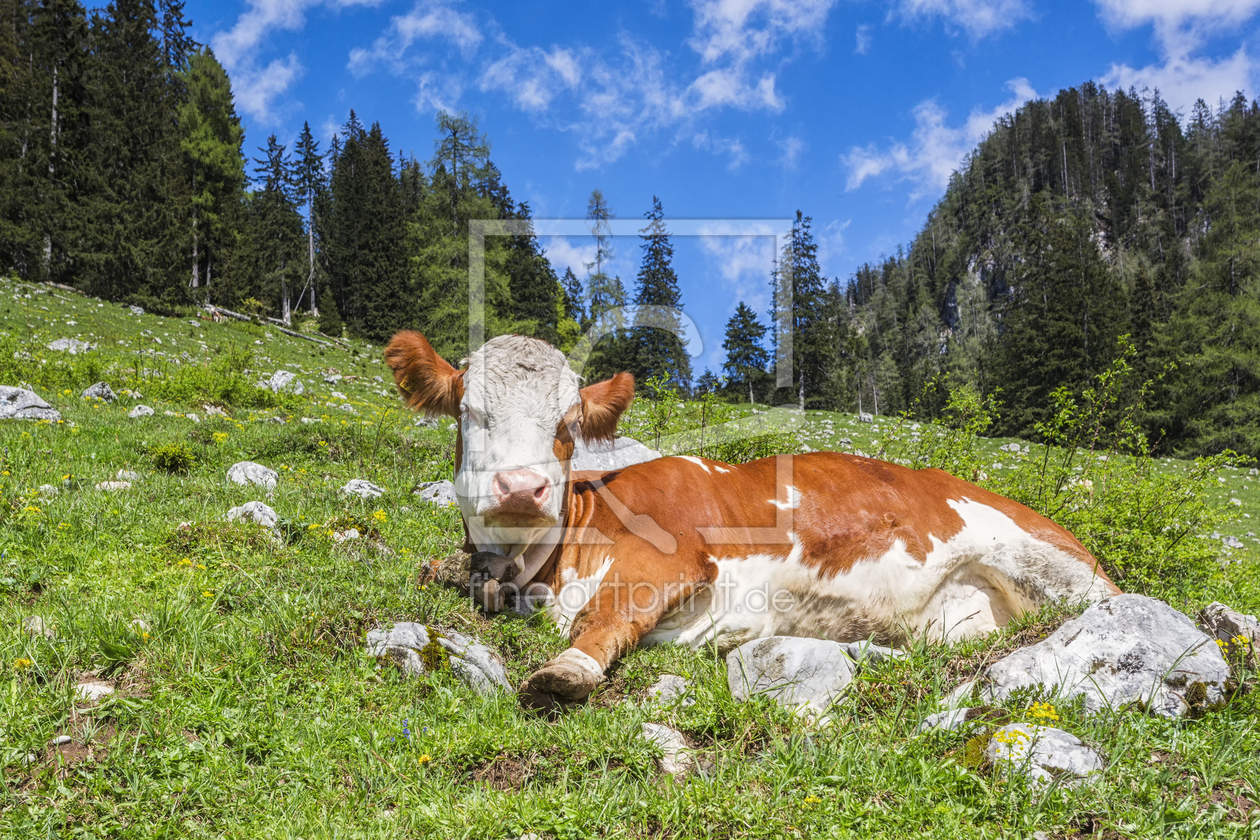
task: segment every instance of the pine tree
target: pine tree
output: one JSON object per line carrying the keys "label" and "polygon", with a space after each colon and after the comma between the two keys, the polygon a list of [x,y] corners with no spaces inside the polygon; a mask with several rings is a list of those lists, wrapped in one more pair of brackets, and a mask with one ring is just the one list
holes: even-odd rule
{"label": "pine tree", "polygon": [[651,378],[665,376],[677,390],[685,394],[690,390],[691,368],[686,349],[685,329],[681,317],[681,295],[672,265],[673,250],[664,221],[663,209],[659,198],[653,196],[653,207],[644,214],[649,223],[641,231],[643,257],[636,285],[634,326],[629,337],[631,346],[628,360],[637,381],[646,382]]}
{"label": "pine tree", "polygon": [[564,276],[562,281],[565,295],[565,313],[567,317],[575,322],[584,330],[588,327],[586,311],[584,303],[585,297],[584,291],[581,281],[574,273],[570,267],[566,267]]}
{"label": "pine tree", "polygon": [[286,149],[274,135],[269,136],[267,146],[259,149],[264,157],[256,159],[255,177],[260,186],[253,197],[252,232],[259,265],[259,293],[276,302],[281,322],[287,325],[291,322],[291,294],[301,276],[302,228],[294,197],[293,166]]}
{"label": "pine tree", "polygon": [[234,236],[224,221],[239,219],[235,211],[242,202],[245,179],[242,146],[244,132],[235,111],[230,83],[226,73],[209,48],[189,55],[184,84],[187,96],[178,109],[186,177],[190,184],[191,288],[206,287],[208,301],[215,265],[223,263]]}
{"label": "pine tree", "polygon": [[[817,261],[817,247],[811,232],[812,219],[798,210],[788,239],[772,274],[775,312],[775,344],[789,339],[792,347],[791,357],[798,406],[803,411],[808,402],[819,403],[827,382],[828,362],[834,337],[825,319],[820,316],[823,305],[823,281]],[[781,324],[791,328],[791,339],[779,334],[778,328]]]}
{"label": "pine tree", "polygon": [[325,286],[319,303],[318,328],[321,333],[336,338],[341,338],[344,329],[343,322],[338,310],[330,286]]}
{"label": "pine tree", "polygon": [[769,364],[769,355],[762,344],[767,328],[758,320],[755,311],[741,300],[726,326],[723,347],[727,355],[722,369],[728,389],[733,393],[747,393],[750,404],[756,402],[754,389],[768,383],[769,378],[766,370]]}
{"label": "pine tree", "polygon": [[509,236],[505,267],[509,280],[509,289],[513,305],[513,314],[521,326],[521,332],[556,345],[560,343],[559,324],[564,315],[564,292],[552,266],[543,253],[534,234],[530,209],[527,203],[521,202],[510,218],[527,225],[528,234]]}
{"label": "pine tree", "polygon": [[318,142],[313,136],[308,122],[304,122],[303,129],[295,146],[298,157],[295,168],[297,196],[300,202],[305,206],[307,235],[307,274],[305,286],[297,301],[299,309],[304,296],[309,295],[309,312],[316,317],[319,313],[316,280],[316,258],[317,220],[316,207],[328,187],[323,158],[320,153]]}

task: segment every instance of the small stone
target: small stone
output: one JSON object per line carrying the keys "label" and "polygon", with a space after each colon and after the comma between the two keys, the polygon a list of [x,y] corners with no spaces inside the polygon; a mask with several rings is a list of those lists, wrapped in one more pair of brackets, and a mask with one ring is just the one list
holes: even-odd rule
{"label": "small stone", "polygon": [[105,683],[93,681],[81,683],[76,686],[76,694],[82,699],[92,702],[115,693],[114,687]]}
{"label": "small stone", "polygon": [[230,467],[227,473],[228,480],[238,485],[257,485],[269,489],[274,489],[278,482],[278,473],[260,464],[250,461],[241,461]]}
{"label": "small stone", "polygon": [[138,316],[143,315],[145,311],[142,307],[135,305],[129,306],[129,311],[134,315]]}
{"label": "small stone", "polygon": [[95,489],[108,492],[116,492],[128,490],[133,486],[130,481],[104,481],[96,484]]}
{"label": "small stone", "polygon": [[1228,548],[1233,549],[1243,548],[1244,544],[1236,536],[1230,535],[1225,535],[1220,538],[1223,545]]}
{"label": "small stone", "polygon": [[934,729],[953,731],[964,727],[967,722],[967,713],[972,710],[967,707],[949,708],[942,712],[929,715],[921,722],[918,731],[921,734]]}
{"label": "small stone", "polygon": [[1016,722],[1000,728],[991,736],[985,749],[985,760],[999,771],[1020,773],[1029,777],[1033,783],[1040,786],[1070,777],[1068,784],[1100,772],[1105,768],[1102,757],[1072,734],[1060,729]]}
{"label": "small stone", "polygon": [[143,633],[147,633],[151,632],[151,626],[145,619],[137,618],[131,621],[129,626],[139,632]]}
{"label": "small stone", "polygon": [[38,757],[34,753],[29,753],[24,756],[22,763],[28,766],[34,764],[38,761]]}
{"label": "small stone", "polygon": [[1252,653],[1260,649],[1260,620],[1255,616],[1241,613],[1220,602],[1213,602],[1198,613],[1198,627],[1209,636],[1229,646],[1238,644],[1235,640],[1239,638],[1249,639]]}
{"label": "small stone", "polygon": [[128,417],[134,419],[151,416],[154,414],[154,410],[147,405],[139,404],[134,406],[128,414]]}
{"label": "small stone", "polygon": [[414,426],[427,429],[435,429],[439,428],[440,422],[437,418],[420,416],[416,418],[413,423]]}
{"label": "small stone", "polygon": [[902,659],[907,656],[906,652],[878,645],[868,640],[857,642],[841,643],[846,653],[856,662],[860,664],[864,663],[877,664],[889,660]]}
{"label": "small stone", "polygon": [[354,408],[350,403],[346,403],[338,406],[339,410],[349,413],[356,413]]}
{"label": "small stone", "polygon": [[116,478],[120,481],[125,481],[134,482],[140,480],[140,474],[134,471],[128,470],[119,470],[116,475]]}
{"label": "small stone", "polygon": [[60,492],[59,488],[52,485],[46,484],[40,486],[38,489],[41,496],[48,499],[55,498]]}
{"label": "small stone", "polygon": [[448,480],[431,482],[424,482],[416,485],[412,490],[412,494],[417,496],[433,505],[445,507],[458,505],[458,500],[453,483]]}
{"label": "small stone", "polygon": [[72,739],[71,736],[65,735],[59,735],[52,739],[50,745],[54,747],[58,747],[72,743]]}
{"label": "small stone", "polygon": [[265,382],[265,387],[277,393],[285,391],[298,395],[304,393],[304,386],[302,382],[296,378],[296,374],[290,371],[282,370],[278,370]]}
{"label": "small stone", "polygon": [[807,714],[822,715],[854,678],[855,666],[843,645],[825,640],[778,636],[751,640],[727,655],[728,685],[735,699],[744,700],[763,694]]}
{"label": "small stone", "polygon": [[0,386],[0,419],[18,419],[60,421],[62,415],[30,389],[7,386]]}
{"label": "small stone", "polygon": [[999,447],[999,451],[1012,452],[1021,452],[1021,447],[1019,443],[1010,443]]}
{"label": "small stone", "polygon": [[332,538],[335,542],[340,543],[350,540],[360,539],[361,535],[357,528],[351,528],[340,531],[336,531],[332,533]]}
{"label": "small stone", "polygon": [[23,619],[22,626],[24,631],[33,636],[38,636],[50,640],[55,638],[55,634],[51,627],[47,626],[42,618],[38,616],[31,616]]}
{"label": "small stone", "polygon": [[690,695],[691,687],[689,681],[680,676],[669,674],[663,674],[652,686],[647,689],[647,699],[649,703],[662,706],[677,704],[683,706],[693,705],[696,701],[695,697]]}
{"label": "small stone", "polygon": [[95,349],[96,345],[76,339],[66,338],[62,338],[53,341],[46,346],[50,350],[60,352],[67,352],[71,355],[76,355],[88,352]]}
{"label": "small stone", "polygon": [[370,499],[380,497],[385,493],[385,489],[373,484],[367,480],[361,479],[353,479],[341,488],[340,492],[345,495],[355,496],[361,499]]}
{"label": "small stone", "polygon": [[190,420],[195,423],[200,423],[200,419],[198,415],[194,413],[190,412],[185,414],[186,419]]}
{"label": "small stone", "polygon": [[645,739],[662,750],[663,754],[657,763],[661,771],[678,779],[685,775],[693,764],[694,760],[684,738],[680,732],[662,724],[644,723],[642,727],[642,734]]}
{"label": "small stone", "polygon": [[103,382],[98,382],[83,391],[81,395],[83,399],[95,400],[99,400],[110,403],[114,402],[118,399],[116,395],[107,383]]}
{"label": "small stone", "polygon": [[274,528],[278,523],[278,515],[274,509],[259,501],[252,501],[240,506],[231,508],[226,515],[229,522],[251,522],[266,528]]}
{"label": "small stone", "polygon": [[227,411],[220,407],[212,404],[203,405],[203,412],[208,416],[230,417]]}
{"label": "small stone", "polygon": [[479,694],[489,694],[497,690],[512,691],[500,657],[491,649],[469,637],[454,631],[438,631],[425,625],[412,622],[399,622],[391,626],[370,631],[367,636],[367,653],[378,658],[387,658],[399,665],[407,676],[423,675],[437,662],[449,661],[452,672]]}
{"label": "small stone", "polygon": [[285,418],[278,416],[273,416],[268,418],[267,422],[274,424],[285,424],[288,422]]}
{"label": "small stone", "polygon": [[342,376],[338,374],[328,374],[323,377],[323,381],[327,384],[335,384],[341,380]]}

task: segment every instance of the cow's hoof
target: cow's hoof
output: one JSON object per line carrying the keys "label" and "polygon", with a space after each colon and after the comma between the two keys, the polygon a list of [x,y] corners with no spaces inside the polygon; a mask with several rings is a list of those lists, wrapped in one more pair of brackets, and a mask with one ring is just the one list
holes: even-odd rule
{"label": "cow's hoof", "polygon": [[528,708],[546,711],[554,711],[580,702],[586,699],[602,680],[602,671],[590,657],[570,649],[538,670],[525,681],[518,692],[522,705]]}
{"label": "cow's hoof", "polygon": [[524,709],[553,718],[558,716],[574,704],[565,701],[549,693],[534,687],[528,679],[521,686],[518,691],[519,702]]}

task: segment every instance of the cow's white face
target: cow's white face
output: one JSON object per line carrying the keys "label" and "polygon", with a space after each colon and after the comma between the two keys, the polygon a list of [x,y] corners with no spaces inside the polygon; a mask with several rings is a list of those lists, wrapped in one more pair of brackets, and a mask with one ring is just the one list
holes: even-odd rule
{"label": "cow's white face", "polygon": [[517,557],[563,524],[569,477],[569,463],[577,436],[587,440],[612,439],[619,417],[633,398],[634,379],[627,373],[579,390],[579,381],[562,353],[544,341],[518,336],[502,336],[492,339],[470,356],[467,369],[457,371],[435,354],[428,342],[417,333],[403,332],[394,337],[384,354],[408,403],[417,410],[456,417],[461,427],[456,457],[455,487],[470,538],[479,548]]}
{"label": "cow's white face", "polygon": [[[582,414],[578,378],[560,352],[544,342],[520,336],[501,336],[488,342],[470,357],[464,380],[464,393],[459,407],[463,457],[454,480],[466,521],[478,518],[493,530],[547,528],[560,520],[572,446]],[[505,532],[493,541],[501,545],[518,544],[522,541]]]}

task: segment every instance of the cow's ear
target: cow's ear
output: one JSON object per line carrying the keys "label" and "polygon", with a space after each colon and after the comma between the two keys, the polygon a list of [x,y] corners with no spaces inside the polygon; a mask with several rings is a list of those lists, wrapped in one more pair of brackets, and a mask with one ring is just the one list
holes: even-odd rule
{"label": "cow's ear", "polygon": [[585,441],[611,441],[615,436],[619,418],[632,402],[635,390],[635,380],[631,374],[622,372],[605,381],[588,386],[580,391],[582,410],[581,434]]}
{"label": "cow's ear", "polygon": [[458,418],[460,414],[460,406],[464,393],[463,370],[456,370],[436,353],[423,335],[413,331],[404,331],[396,334],[384,351],[385,360],[394,373],[395,382],[406,402],[412,409],[432,415],[445,415]]}

